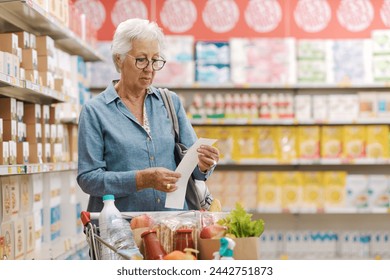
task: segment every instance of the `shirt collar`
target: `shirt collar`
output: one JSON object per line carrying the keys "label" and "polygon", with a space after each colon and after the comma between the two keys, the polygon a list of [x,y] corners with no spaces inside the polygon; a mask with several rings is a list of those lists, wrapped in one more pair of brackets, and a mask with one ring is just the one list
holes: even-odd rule
{"label": "shirt collar", "polygon": [[[105,98],[106,104],[108,104],[120,97],[119,96],[114,86],[120,80],[113,80],[107,87],[103,93]],[[152,86],[151,86],[147,89],[147,93],[150,95],[152,95],[160,99],[160,97],[159,90],[156,88]]]}

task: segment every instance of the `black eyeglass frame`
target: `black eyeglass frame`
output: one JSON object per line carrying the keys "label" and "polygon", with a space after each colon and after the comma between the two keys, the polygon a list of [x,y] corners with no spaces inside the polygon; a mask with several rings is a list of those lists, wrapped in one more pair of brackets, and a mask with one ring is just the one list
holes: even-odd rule
{"label": "black eyeglass frame", "polygon": [[[135,67],[136,65],[137,69],[143,70],[147,68],[150,64],[151,62],[152,68],[154,71],[158,71],[162,69],[165,66],[166,60],[162,59],[153,59],[149,60],[148,58],[144,57],[138,57],[138,58],[133,56],[129,54],[126,55],[134,58],[135,62]],[[161,67],[157,68],[155,67],[155,63],[161,62],[163,63]],[[145,61],[146,59],[147,63],[144,67],[141,67],[137,64],[142,63],[144,63],[144,59]]]}

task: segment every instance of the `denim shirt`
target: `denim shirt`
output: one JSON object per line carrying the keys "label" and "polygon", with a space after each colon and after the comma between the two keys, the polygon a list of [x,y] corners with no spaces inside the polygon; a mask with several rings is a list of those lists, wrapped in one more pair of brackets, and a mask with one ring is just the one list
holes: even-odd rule
{"label": "denim shirt", "polygon": [[[116,207],[122,212],[139,211],[160,211],[179,210],[165,208],[166,192],[157,191],[153,188],[148,188],[137,191],[135,177],[138,170],[154,167],[164,167],[171,170],[176,170],[176,164],[174,158],[174,138],[172,124],[162,98],[158,89],[151,87],[150,93],[146,95],[144,107],[148,118],[150,129],[150,135],[128,109],[119,97],[112,82],[104,91],[84,104],[79,117],[78,148],[79,153],[77,182],[83,191],[89,195],[88,212],[100,212],[103,206],[102,196],[106,194],[114,194]],[[186,115],[184,108],[177,94],[172,94],[172,98],[177,114],[180,132],[180,141],[189,148],[197,139],[196,134]],[[196,166],[193,174],[197,180],[206,180],[212,171],[203,174]],[[186,203],[183,208],[188,209]]]}

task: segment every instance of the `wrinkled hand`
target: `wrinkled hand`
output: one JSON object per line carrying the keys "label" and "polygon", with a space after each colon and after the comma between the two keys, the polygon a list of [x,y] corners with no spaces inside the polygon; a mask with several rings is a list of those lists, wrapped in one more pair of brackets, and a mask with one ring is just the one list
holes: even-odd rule
{"label": "wrinkled hand", "polygon": [[166,168],[160,167],[156,168],[150,168],[143,170],[137,172],[136,179],[137,188],[138,190],[146,188],[153,188],[160,191],[167,192],[174,192],[177,188],[176,184],[182,174],[173,171]]}
{"label": "wrinkled hand", "polygon": [[219,150],[216,148],[212,146],[208,145],[201,145],[199,149],[196,151],[199,153],[198,156],[199,161],[198,164],[199,167],[202,172],[205,172],[209,170],[217,164],[219,160]]}

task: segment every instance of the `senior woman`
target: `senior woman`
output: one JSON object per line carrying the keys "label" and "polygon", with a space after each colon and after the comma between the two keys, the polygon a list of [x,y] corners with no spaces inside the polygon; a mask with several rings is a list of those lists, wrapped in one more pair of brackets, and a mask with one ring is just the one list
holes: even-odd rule
{"label": "senior woman", "polygon": [[[176,167],[174,156],[174,137],[172,133],[172,125],[159,90],[151,85],[157,70],[161,70],[166,62],[161,54],[163,45],[164,35],[156,23],[141,19],[130,19],[119,24],[115,32],[112,44],[112,58],[121,79],[112,81],[104,91],[84,104],[79,119],[79,135],[78,144],[79,156],[77,181],[82,190],[89,195],[88,212],[100,212],[103,207],[102,197],[106,194],[114,194],[116,207],[122,212],[133,211],[161,211],[178,210],[165,208],[166,193],[177,191],[176,184],[181,175],[175,171]],[[198,149],[198,165],[193,172],[196,179],[205,181],[212,172],[219,159],[219,151],[214,147],[205,145]],[[198,138],[186,116],[185,111],[177,94],[172,94],[180,128],[180,141],[189,148]]]}

